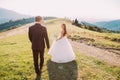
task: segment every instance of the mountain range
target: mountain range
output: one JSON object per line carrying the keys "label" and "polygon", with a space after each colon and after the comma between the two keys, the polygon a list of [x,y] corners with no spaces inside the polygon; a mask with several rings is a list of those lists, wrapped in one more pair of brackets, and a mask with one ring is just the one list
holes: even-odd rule
{"label": "mountain range", "polygon": [[[28,15],[21,14],[11,10],[5,9],[4,8],[0,8],[0,24],[3,23],[10,21],[10,20],[18,20],[18,19],[29,18],[29,17],[32,17]],[[102,22],[94,22],[94,23],[85,22],[85,21],[83,21],[86,24],[88,25],[96,26],[101,28],[105,28],[109,30],[113,30],[113,31],[120,31],[120,19],[119,20],[112,20],[112,21],[102,21]],[[46,17],[46,18],[44,17],[45,19],[47,18],[47,19],[50,18],[50,19],[53,18],[53,17]],[[55,17],[54,17],[55,18]]]}
{"label": "mountain range", "polygon": [[98,26],[97,27],[107,28],[105,29],[107,29],[115,31],[120,31],[120,18],[119,20],[115,20],[109,21],[105,22],[107,21],[100,22],[96,22],[91,24]]}
{"label": "mountain range", "polygon": [[120,31],[120,19],[117,20],[107,21],[93,22],[89,22],[78,20],[80,24],[81,23],[84,24],[88,26],[98,27],[101,28],[114,31]]}
{"label": "mountain range", "polygon": [[0,23],[4,23],[9,21],[10,20],[15,20],[25,18],[29,18],[31,16],[27,15],[21,14],[14,11],[2,8],[0,8]]}

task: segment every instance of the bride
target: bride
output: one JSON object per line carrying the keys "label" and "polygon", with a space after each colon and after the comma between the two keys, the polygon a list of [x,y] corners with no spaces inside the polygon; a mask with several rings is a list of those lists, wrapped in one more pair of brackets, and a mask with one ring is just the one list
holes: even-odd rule
{"label": "bride", "polygon": [[66,25],[64,24],[61,25],[62,30],[60,35],[57,40],[54,41],[48,53],[51,55],[52,59],[50,59],[54,62],[59,63],[64,63],[72,61],[75,59],[75,56],[71,45],[68,40],[66,36],[67,36],[67,32]]}

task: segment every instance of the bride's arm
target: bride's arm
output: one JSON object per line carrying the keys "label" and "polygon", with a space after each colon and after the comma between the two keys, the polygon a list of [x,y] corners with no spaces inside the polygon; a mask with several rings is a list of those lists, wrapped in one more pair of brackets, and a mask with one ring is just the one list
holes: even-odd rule
{"label": "bride's arm", "polygon": [[66,36],[69,37],[71,35],[67,33]]}
{"label": "bride's arm", "polygon": [[63,32],[64,33],[62,30],[60,37],[56,40],[60,40],[63,36]]}

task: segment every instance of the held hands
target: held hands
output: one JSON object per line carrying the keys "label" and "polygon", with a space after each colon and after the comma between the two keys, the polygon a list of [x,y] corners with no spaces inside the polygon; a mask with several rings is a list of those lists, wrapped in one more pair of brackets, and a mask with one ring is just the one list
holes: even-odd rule
{"label": "held hands", "polygon": [[46,48],[47,53],[49,50],[49,48]]}

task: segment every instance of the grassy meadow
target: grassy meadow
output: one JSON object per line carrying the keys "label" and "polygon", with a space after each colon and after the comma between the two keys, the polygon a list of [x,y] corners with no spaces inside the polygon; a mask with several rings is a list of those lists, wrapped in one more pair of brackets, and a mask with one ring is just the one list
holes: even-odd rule
{"label": "grassy meadow", "polygon": [[[50,56],[45,51],[45,61],[44,66],[42,72],[41,80],[120,80],[120,68],[115,66],[110,65],[104,62],[99,60],[92,57],[87,56],[78,52],[74,51],[76,56],[76,60],[68,63],[60,64],[55,63],[50,61]],[[8,37],[6,37],[2,39],[0,39],[0,80],[34,80],[35,76],[34,68],[33,63],[33,59],[32,54],[30,40],[29,42],[27,33],[23,34],[20,34]],[[94,43],[107,46],[107,47],[111,47],[119,48],[120,46],[118,43],[104,38],[106,36],[112,38],[116,38],[120,37],[120,35],[111,33],[99,33],[82,29],[76,27],[70,24],[70,22],[63,19],[61,19],[59,20],[45,21],[45,24],[43,25],[47,26],[49,37],[54,31],[54,34],[58,35],[60,28],[61,27],[57,27],[61,25],[63,22],[67,24],[68,28],[68,30],[72,36],[77,35],[79,35],[83,37],[91,38],[95,39],[95,41]],[[50,41],[51,43],[52,45],[52,41]],[[107,42],[104,42],[105,41]]]}

